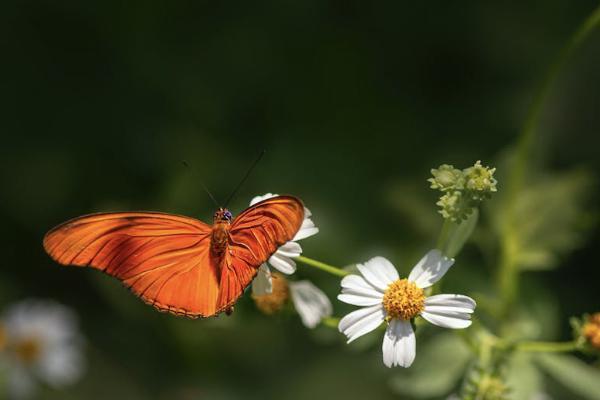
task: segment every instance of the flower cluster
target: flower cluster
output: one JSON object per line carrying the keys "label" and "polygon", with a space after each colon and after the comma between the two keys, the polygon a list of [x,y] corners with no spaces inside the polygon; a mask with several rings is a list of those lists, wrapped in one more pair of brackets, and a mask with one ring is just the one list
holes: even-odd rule
{"label": "flower cluster", "polygon": [[479,160],[473,166],[462,170],[456,169],[453,165],[443,164],[439,168],[430,170],[433,177],[428,179],[431,188],[441,191],[443,194],[436,204],[440,207],[439,211],[442,216],[455,222],[459,222],[467,218],[472,211],[484,200],[489,198],[493,192],[497,191],[496,187],[497,181],[494,177],[495,168],[491,168],[482,166]]}
{"label": "flower cluster", "polygon": [[9,307],[3,315],[0,324],[0,355],[3,368],[8,375],[8,390],[10,398],[28,398],[34,394],[38,381],[57,388],[72,384],[80,378],[84,370],[84,361],[82,353],[82,344],[83,340],[79,332],[76,318],[72,311],[61,305],[51,301],[33,300],[26,300]]}

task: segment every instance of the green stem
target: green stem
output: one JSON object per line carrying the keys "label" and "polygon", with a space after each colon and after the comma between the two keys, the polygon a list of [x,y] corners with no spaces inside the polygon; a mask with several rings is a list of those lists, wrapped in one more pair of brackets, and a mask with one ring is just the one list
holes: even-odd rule
{"label": "green stem", "polygon": [[517,142],[514,164],[506,181],[506,202],[507,206],[505,222],[503,229],[503,235],[501,257],[498,283],[503,302],[503,313],[510,307],[518,294],[518,268],[515,257],[518,245],[514,225],[516,200],[523,185],[525,173],[533,144],[537,127],[544,104],[550,92],[552,86],[569,56],[589,35],[594,29],[600,25],[600,5],[591,14],[579,27],[559,53],[555,61],[550,67],[535,96],[530,108],[524,125]]}
{"label": "green stem", "polygon": [[337,276],[342,277],[346,276],[350,274],[349,272],[339,268],[323,263],[319,261],[315,260],[303,256],[299,256],[294,259],[302,263],[322,270],[329,273]]}
{"label": "green stem", "polygon": [[323,325],[328,327],[337,329],[340,319],[335,317],[326,317],[322,319],[321,322]]}
{"label": "green stem", "polygon": [[448,219],[444,219],[444,221],[437,241],[436,248],[443,252],[445,252],[445,248],[447,244],[448,239],[448,235],[450,231],[452,222]]}
{"label": "green stem", "polygon": [[517,344],[515,347],[516,350],[524,352],[570,352],[578,349],[576,341],[564,342],[547,342],[529,341],[525,341]]}

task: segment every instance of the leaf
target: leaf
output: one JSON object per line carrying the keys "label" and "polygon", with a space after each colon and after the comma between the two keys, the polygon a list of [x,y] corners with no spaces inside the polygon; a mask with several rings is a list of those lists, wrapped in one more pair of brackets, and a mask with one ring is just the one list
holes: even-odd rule
{"label": "leaf", "polygon": [[471,357],[471,353],[464,341],[452,332],[438,334],[428,342],[417,346],[417,356],[413,365],[408,369],[398,371],[390,380],[390,387],[397,393],[418,398],[427,398],[438,397],[448,394],[454,387],[462,376],[468,362]]}
{"label": "leaf", "polygon": [[582,244],[586,237],[586,232],[592,225],[593,220],[587,212],[586,204],[593,187],[593,177],[586,171],[578,170],[564,173],[558,173],[537,178],[521,189],[516,199],[509,199],[505,196],[499,196],[497,200],[490,202],[491,207],[490,214],[493,229],[500,237],[510,235],[516,261],[520,268],[526,270],[555,268],[559,263],[560,258]]}
{"label": "leaf", "polygon": [[536,360],[542,369],[558,382],[574,393],[591,400],[600,400],[600,369],[589,366],[575,357],[566,355],[554,354],[541,354],[536,357]]}
{"label": "leaf", "polygon": [[518,399],[532,399],[542,391],[543,377],[530,355],[517,353],[510,361],[508,365],[506,378],[510,391],[511,398]]}

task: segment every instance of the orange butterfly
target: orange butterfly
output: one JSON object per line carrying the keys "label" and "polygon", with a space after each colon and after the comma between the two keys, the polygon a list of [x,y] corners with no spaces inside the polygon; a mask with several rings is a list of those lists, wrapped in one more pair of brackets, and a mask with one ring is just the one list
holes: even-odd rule
{"label": "orange butterfly", "polygon": [[45,235],[43,243],[46,251],[54,260],[63,265],[90,266],[117,278],[143,301],[159,310],[193,318],[213,316],[222,312],[231,313],[234,304],[256,275],[259,267],[282,245],[293,238],[301,226],[304,216],[304,207],[301,200],[292,196],[278,196],[258,203],[246,209],[236,218],[225,208],[220,208],[214,214],[212,227],[198,220],[188,217],[156,212],[101,213],[83,216],[66,222],[54,228]]}

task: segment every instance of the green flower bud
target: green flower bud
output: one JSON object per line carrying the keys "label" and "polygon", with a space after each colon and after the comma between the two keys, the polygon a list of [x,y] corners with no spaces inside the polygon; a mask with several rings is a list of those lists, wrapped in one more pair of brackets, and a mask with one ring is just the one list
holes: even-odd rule
{"label": "green flower bud", "polygon": [[451,189],[462,189],[464,183],[463,174],[460,170],[455,168],[451,165],[443,164],[437,169],[431,169],[431,173],[434,177],[427,180],[431,183],[431,189],[438,189],[442,191],[447,191]]}
{"label": "green flower bud", "polygon": [[466,189],[478,192],[483,192],[488,193],[497,191],[496,187],[497,181],[493,176],[496,169],[482,166],[481,161],[477,161],[474,165],[475,166],[464,169],[463,173],[465,181],[465,185]]}
{"label": "green flower bud", "polygon": [[449,219],[455,222],[460,222],[468,216],[472,210],[461,191],[453,191],[451,192],[447,192],[442,196],[436,204],[441,208],[439,212],[444,218]]}

